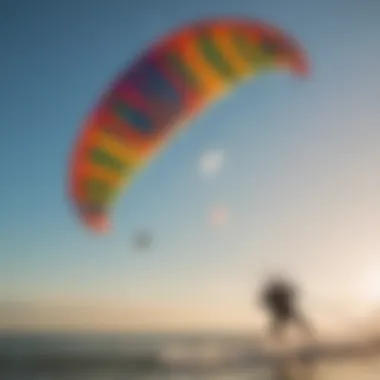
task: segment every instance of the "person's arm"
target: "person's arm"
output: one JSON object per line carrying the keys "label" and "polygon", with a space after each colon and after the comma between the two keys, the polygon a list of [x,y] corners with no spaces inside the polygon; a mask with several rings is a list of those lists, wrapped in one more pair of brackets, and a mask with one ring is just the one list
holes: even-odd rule
{"label": "person's arm", "polygon": [[258,300],[257,300],[260,307],[266,307],[268,303],[268,293],[265,291],[261,291],[259,295]]}
{"label": "person's arm", "polygon": [[288,287],[288,291],[290,296],[292,300],[298,302],[298,300],[300,296],[300,290],[298,286],[296,285],[289,285]]}

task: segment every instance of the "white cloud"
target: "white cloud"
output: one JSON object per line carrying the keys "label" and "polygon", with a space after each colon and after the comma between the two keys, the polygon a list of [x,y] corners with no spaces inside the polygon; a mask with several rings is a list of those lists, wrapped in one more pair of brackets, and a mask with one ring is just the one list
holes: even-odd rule
{"label": "white cloud", "polygon": [[213,151],[208,151],[204,153],[201,157],[199,162],[199,166],[200,174],[204,176],[211,176],[220,172],[223,166],[224,160],[224,152],[221,150],[211,150]]}

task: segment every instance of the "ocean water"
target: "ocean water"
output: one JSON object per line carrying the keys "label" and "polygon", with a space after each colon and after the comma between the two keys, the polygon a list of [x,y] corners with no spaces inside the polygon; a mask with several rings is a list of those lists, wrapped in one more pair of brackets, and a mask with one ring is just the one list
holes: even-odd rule
{"label": "ocean water", "polygon": [[351,353],[348,357],[344,355],[319,355],[299,357],[294,355],[286,358],[263,352],[262,345],[258,340],[249,336],[221,334],[176,335],[162,334],[8,334],[2,333],[0,337],[0,380],[63,380],[67,379],[80,380],[119,380],[123,379],[134,380],[188,380],[192,379],[211,380],[309,380],[380,380],[380,355],[368,354],[357,357]]}

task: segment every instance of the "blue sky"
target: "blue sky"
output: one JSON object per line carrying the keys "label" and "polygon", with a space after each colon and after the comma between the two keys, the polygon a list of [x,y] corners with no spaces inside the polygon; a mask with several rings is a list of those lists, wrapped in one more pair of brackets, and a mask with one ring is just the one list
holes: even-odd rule
{"label": "blue sky", "polygon": [[[205,0],[201,2],[92,0],[90,6],[88,1],[3,0],[0,15],[0,44],[1,48],[0,93],[0,169],[2,174],[0,225],[0,300],[16,302],[73,302],[77,300],[102,304],[111,300],[114,304],[196,309],[211,305],[226,314],[226,325],[249,324],[252,316],[251,293],[269,270],[278,269],[289,272],[305,285],[311,299],[318,296],[325,302],[338,302],[338,308],[357,310],[356,301],[368,305],[380,298],[380,281],[370,280],[380,274],[380,241],[378,227],[380,221],[379,130],[380,81],[378,71],[380,56],[380,3],[375,0],[353,1],[349,0],[308,2],[301,0],[236,1]],[[74,217],[66,192],[66,178],[69,155],[80,124],[107,85],[139,52],[159,36],[188,21],[219,15],[247,15],[273,23],[295,36],[308,51],[312,65],[312,76],[306,80],[280,75],[272,75],[244,85],[203,114],[189,126],[189,131],[167,148],[140,177],[120,201],[113,217],[114,229],[108,237],[97,237],[87,232]],[[201,155],[216,149],[223,151],[225,158],[222,170],[211,178],[203,178],[198,171]],[[131,237],[138,228],[149,228],[155,239],[152,251],[137,255],[131,248]],[[210,228],[209,217],[214,207],[222,207],[228,214],[228,223],[220,228]]]}

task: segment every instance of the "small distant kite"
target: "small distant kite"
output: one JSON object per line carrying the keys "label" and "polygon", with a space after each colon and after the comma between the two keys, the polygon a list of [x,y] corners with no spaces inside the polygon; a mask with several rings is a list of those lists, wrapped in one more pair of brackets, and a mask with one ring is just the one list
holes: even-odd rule
{"label": "small distant kite", "polygon": [[199,167],[201,175],[208,177],[218,173],[222,168],[224,159],[224,152],[221,150],[216,150],[214,151],[210,151],[206,152],[201,156],[199,164]]}
{"label": "small distant kite", "polygon": [[146,231],[139,231],[134,235],[133,240],[133,247],[139,250],[148,250],[151,246],[153,242],[153,236],[150,232]]}
{"label": "small distant kite", "polygon": [[229,216],[228,211],[225,207],[221,206],[219,206],[212,209],[209,218],[210,225],[214,228],[219,228],[223,227],[227,225],[229,221]]}

